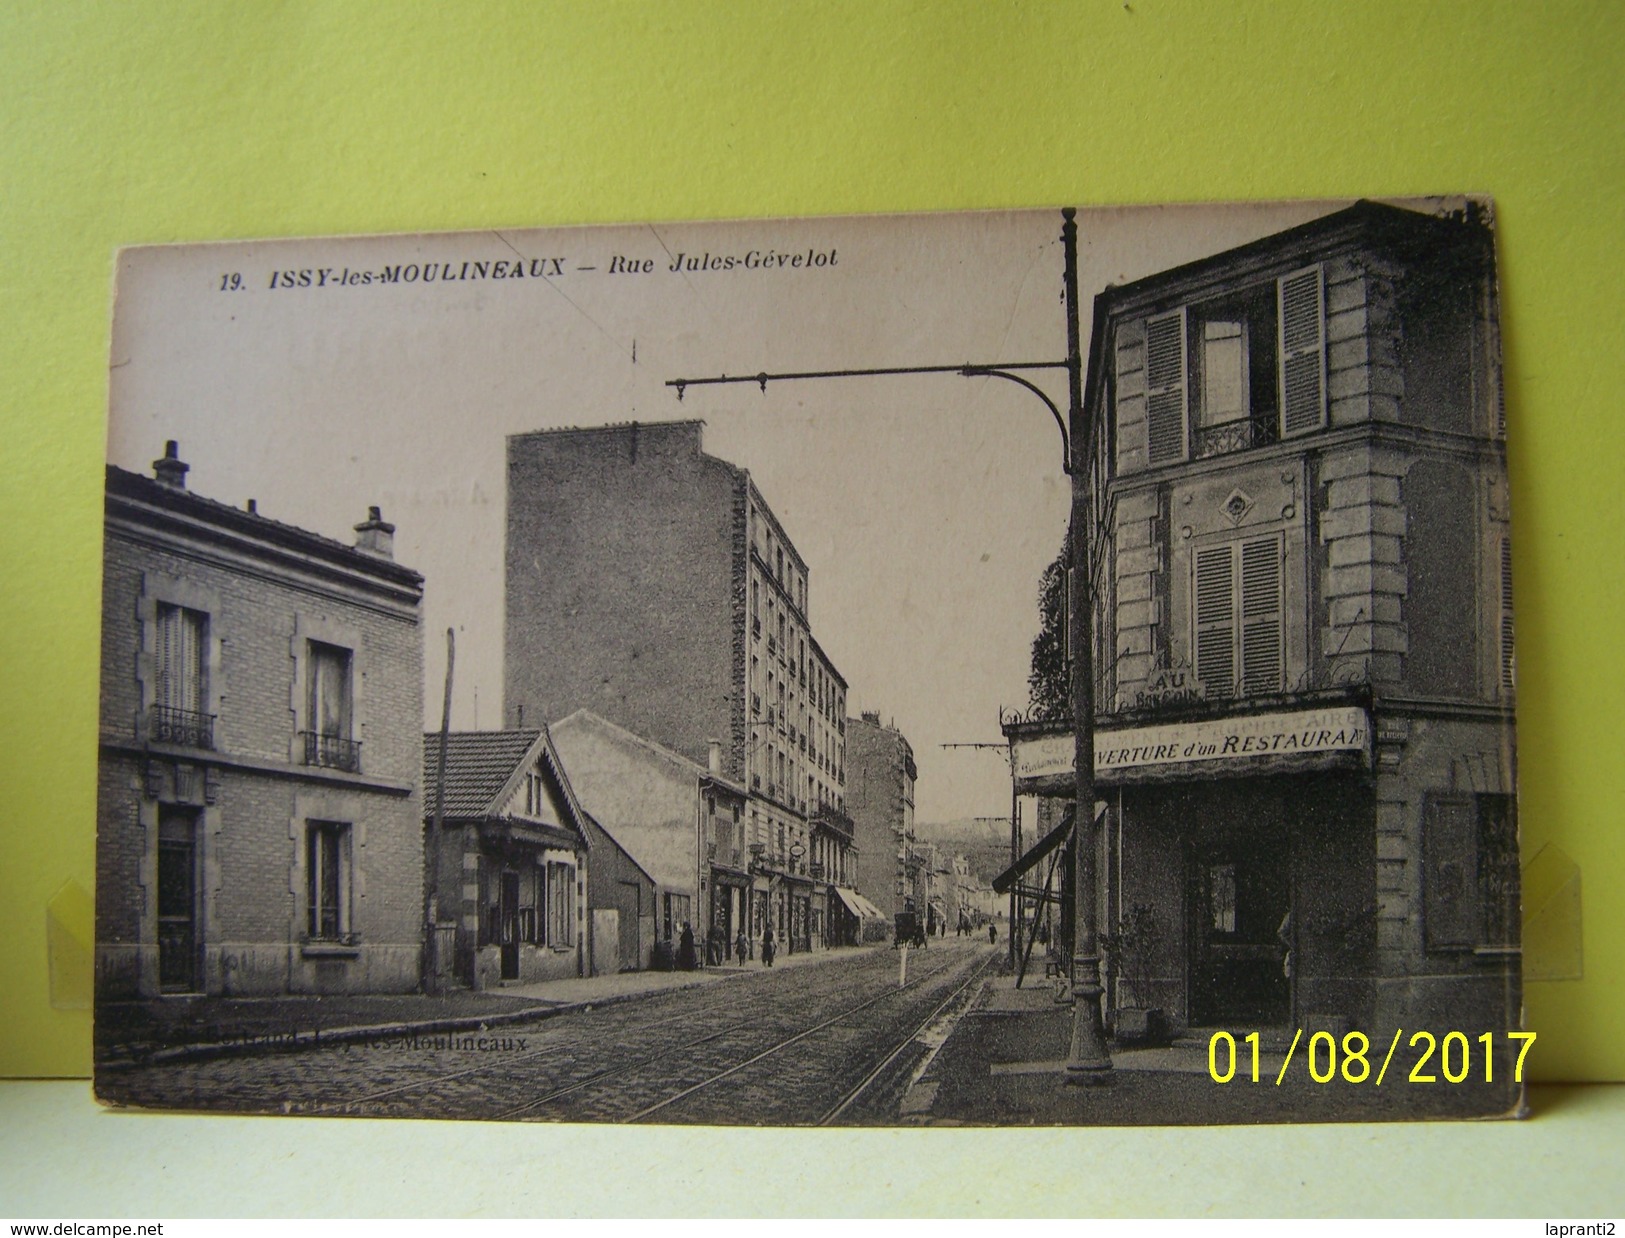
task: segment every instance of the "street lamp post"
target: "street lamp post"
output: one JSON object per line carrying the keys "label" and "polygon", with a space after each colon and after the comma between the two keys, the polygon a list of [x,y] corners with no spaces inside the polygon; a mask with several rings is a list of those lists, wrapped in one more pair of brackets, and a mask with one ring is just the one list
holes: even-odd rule
{"label": "street lamp post", "polygon": [[[1074,939],[1070,970],[1073,1022],[1066,1074],[1068,1084],[1094,1085],[1111,1080],[1112,1063],[1106,1048],[1102,1015],[1096,899],[1096,853],[1093,725],[1090,544],[1086,522],[1089,437],[1084,417],[1077,245],[1076,209],[1064,208],[1062,233],[1068,353],[1065,361],[896,367],[686,378],[667,381],[681,400],[689,386],[755,383],[765,392],[770,381],[955,373],[965,377],[998,377],[1018,384],[1041,400],[1058,424],[1062,436],[1063,468],[1071,478],[1069,635],[1074,736]],[[1016,371],[1064,368],[1068,372],[1069,406],[1065,419],[1047,393]]]}
{"label": "street lamp post", "polygon": [[1089,530],[1087,526],[1090,435],[1084,421],[1075,210],[1063,210],[1064,287],[1067,312],[1071,492],[1069,633],[1072,707],[1074,730],[1074,937],[1070,972],[1074,1022],[1066,1067],[1068,1084],[1089,1085],[1107,1081],[1113,1068],[1105,1043],[1101,1004],[1102,992],[1096,916],[1096,858],[1094,754],[1092,596]]}

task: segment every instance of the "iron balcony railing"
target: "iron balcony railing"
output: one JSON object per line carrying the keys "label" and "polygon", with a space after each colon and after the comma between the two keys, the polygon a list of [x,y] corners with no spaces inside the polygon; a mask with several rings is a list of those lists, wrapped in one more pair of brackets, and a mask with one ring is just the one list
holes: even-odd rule
{"label": "iron balcony railing", "polygon": [[1198,427],[1195,432],[1193,458],[1203,458],[1249,450],[1275,441],[1275,436],[1271,431],[1271,424],[1262,420],[1245,419],[1209,427]]}
{"label": "iron balcony railing", "polygon": [[213,725],[215,715],[156,705],[149,714],[149,735],[150,741],[194,748],[213,749]]}
{"label": "iron balcony railing", "polygon": [[360,760],[361,742],[307,731],[302,733],[304,741],[305,764],[355,773],[360,771]]}

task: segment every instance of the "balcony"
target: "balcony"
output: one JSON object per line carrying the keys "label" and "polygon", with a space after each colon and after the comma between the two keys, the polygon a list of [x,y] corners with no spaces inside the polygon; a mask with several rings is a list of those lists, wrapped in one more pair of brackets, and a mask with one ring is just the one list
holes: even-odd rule
{"label": "balcony", "polygon": [[1245,419],[1215,426],[1199,427],[1194,429],[1192,458],[1199,459],[1248,450],[1275,441],[1271,423],[1263,420]]}
{"label": "balcony", "polygon": [[855,831],[853,819],[839,807],[832,803],[824,802],[815,806],[810,815],[811,822],[816,826],[822,826],[849,841],[853,839]]}
{"label": "balcony", "polygon": [[212,749],[214,715],[156,705],[149,713],[149,740],[153,742],[203,749]]}
{"label": "balcony", "polygon": [[307,731],[302,732],[306,765],[355,773],[360,773],[360,758],[361,742]]}

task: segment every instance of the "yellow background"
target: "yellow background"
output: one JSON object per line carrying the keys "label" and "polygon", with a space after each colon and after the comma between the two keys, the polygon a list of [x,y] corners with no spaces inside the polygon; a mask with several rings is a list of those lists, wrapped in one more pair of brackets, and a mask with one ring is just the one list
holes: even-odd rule
{"label": "yellow background", "polygon": [[[1257,2],[942,3],[218,4],[154,0],[128,5],[10,2],[0,14],[0,377],[0,533],[7,607],[0,628],[0,850],[0,1075],[79,1075],[89,1071],[89,1013],[50,1006],[45,904],[68,881],[89,889],[93,875],[100,517],[110,285],[115,247],[129,243],[609,221],[1202,200],[1488,192],[1498,199],[1516,547],[1524,855],[1555,842],[1584,872],[1584,980],[1529,985],[1532,1069],[1539,1079],[1625,1079],[1625,851],[1618,836],[1625,767],[1621,633],[1621,283],[1625,18],[1615,3]],[[83,928],[83,905],[65,898],[65,915]]]}

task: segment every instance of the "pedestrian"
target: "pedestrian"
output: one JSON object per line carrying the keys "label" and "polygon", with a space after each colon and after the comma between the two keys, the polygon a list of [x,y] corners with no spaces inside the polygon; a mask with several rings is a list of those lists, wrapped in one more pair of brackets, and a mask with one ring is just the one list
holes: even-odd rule
{"label": "pedestrian", "polygon": [[679,942],[677,961],[679,970],[690,971],[696,968],[696,957],[694,936],[690,925],[686,920],[683,924]]}
{"label": "pedestrian", "polygon": [[738,932],[735,943],[735,949],[739,967],[744,968],[749,951],[749,941],[743,927],[741,927]]}
{"label": "pedestrian", "polygon": [[774,960],[774,935],[771,925],[764,930],[762,953],[764,965],[771,968]]}
{"label": "pedestrian", "polygon": [[997,937],[997,931],[996,924],[990,922],[988,926],[989,941],[991,945],[996,945]]}

